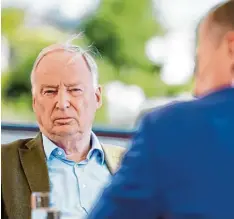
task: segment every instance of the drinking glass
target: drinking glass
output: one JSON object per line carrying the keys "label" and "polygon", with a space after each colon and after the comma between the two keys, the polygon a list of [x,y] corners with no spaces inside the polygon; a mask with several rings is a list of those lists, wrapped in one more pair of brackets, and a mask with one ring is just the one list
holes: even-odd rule
{"label": "drinking glass", "polygon": [[31,196],[31,206],[32,210],[31,213],[32,219],[61,219],[60,215],[60,211],[55,208],[54,209],[51,205],[50,207],[50,193],[48,192],[33,192]]}

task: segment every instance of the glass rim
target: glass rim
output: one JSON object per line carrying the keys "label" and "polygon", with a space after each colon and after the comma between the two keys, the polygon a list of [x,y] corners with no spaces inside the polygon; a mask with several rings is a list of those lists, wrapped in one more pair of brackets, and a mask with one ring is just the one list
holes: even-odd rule
{"label": "glass rim", "polygon": [[50,196],[50,192],[32,192],[31,196]]}

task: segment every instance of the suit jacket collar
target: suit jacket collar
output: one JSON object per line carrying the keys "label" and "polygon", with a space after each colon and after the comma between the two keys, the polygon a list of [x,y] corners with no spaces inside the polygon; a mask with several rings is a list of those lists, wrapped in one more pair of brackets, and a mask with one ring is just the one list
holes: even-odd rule
{"label": "suit jacket collar", "polygon": [[28,182],[31,192],[48,192],[49,190],[49,179],[48,172],[45,155],[42,142],[42,137],[40,132],[35,138],[26,143],[25,147],[23,147],[19,148],[19,155],[22,166]]}
{"label": "suit jacket collar", "polygon": [[[48,170],[46,162],[46,156],[44,150],[41,132],[35,138],[31,140],[23,147],[19,148],[19,152],[20,160],[30,188],[32,192],[47,192],[50,190],[49,185],[49,179]],[[116,146],[110,145],[102,144],[103,152],[104,150],[105,160],[106,164],[111,174],[114,174],[118,169],[120,165],[121,159],[125,150],[124,148]]]}
{"label": "suit jacket collar", "polygon": [[226,98],[232,100],[234,100],[234,87],[224,87],[226,88],[222,88],[206,95],[202,96],[201,99],[210,99],[214,100],[212,99],[222,98]]}
{"label": "suit jacket collar", "polygon": [[104,144],[102,144],[102,146],[105,156],[105,160],[106,164],[112,175],[116,173],[119,168],[123,157],[125,152],[126,152],[126,149],[122,147],[110,145]]}

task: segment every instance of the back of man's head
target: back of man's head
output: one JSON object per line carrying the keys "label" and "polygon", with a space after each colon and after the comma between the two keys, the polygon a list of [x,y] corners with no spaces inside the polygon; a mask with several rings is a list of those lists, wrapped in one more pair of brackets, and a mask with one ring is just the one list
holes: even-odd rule
{"label": "back of man's head", "polygon": [[234,0],[230,0],[232,1],[229,1],[224,4],[219,5],[212,9],[209,14],[209,19],[211,31],[213,29],[220,30],[215,34],[220,34],[219,37],[220,40],[228,31],[234,31]]}
{"label": "back of man's head", "polygon": [[207,93],[212,92],[223,87],[232,86],[234,79],[234,2],[233,0],[217,6],[212,9],[201,23],[199,27],[198,40],[197,56],[196,71],[196,81],[195,94],[198,96],[203,95]]}

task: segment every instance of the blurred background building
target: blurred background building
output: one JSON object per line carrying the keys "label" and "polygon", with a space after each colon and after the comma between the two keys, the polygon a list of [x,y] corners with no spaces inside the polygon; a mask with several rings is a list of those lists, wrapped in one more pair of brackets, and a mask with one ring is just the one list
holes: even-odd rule
{"label": "blurred background building", "polygon": [[145,112],[157,106],[179,99],[192,99],[191,91],[193,80],[194,57],[195,47],[195,28],[204,14],[213,6],[223,0],[136,0],[39,0],[2,0],[2,58],[1,76],[2,82],[2,121],[36,123],[31,106],[30,73],[34,60],[42,48],[50,44],[68,39],[72,34],[84,32],[84,37],[75,43],[86,47],[92,44],[95,58],[99,67],[100,81],[104,88],[104,104],[97,114],[95,124],[106,127],[112,127],[124,129],[131,129]]}

